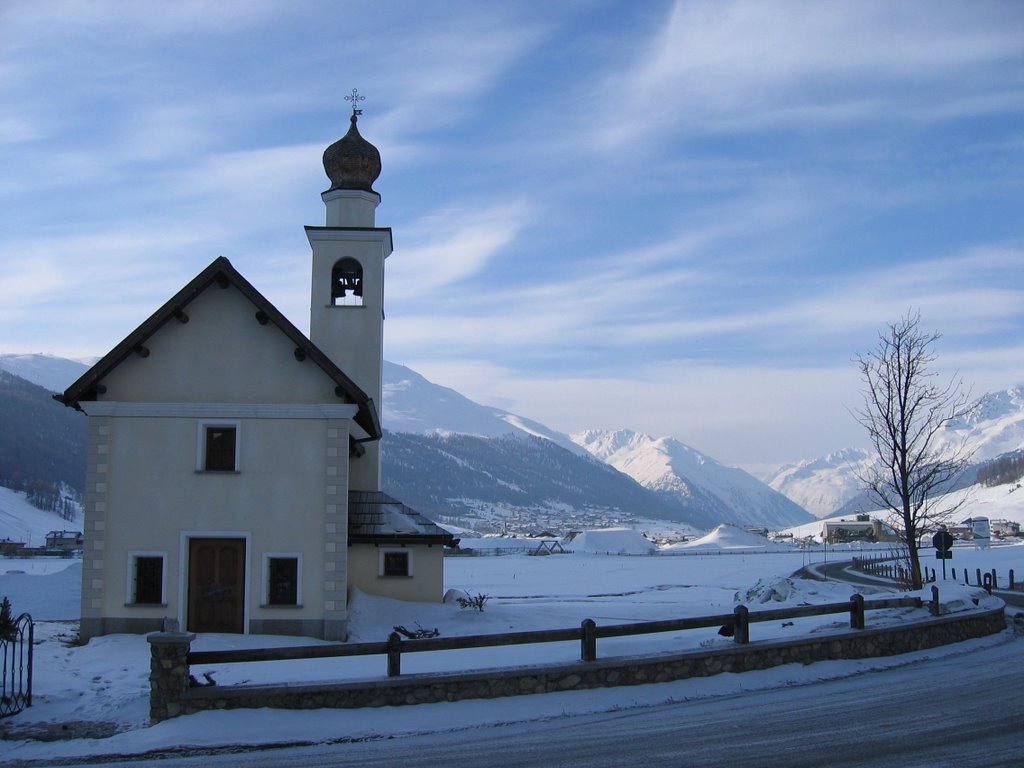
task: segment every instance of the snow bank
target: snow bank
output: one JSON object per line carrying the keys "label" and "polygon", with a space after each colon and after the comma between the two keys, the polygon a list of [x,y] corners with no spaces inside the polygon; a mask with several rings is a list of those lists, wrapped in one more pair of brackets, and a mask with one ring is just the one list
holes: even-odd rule
{"label": "snow bank", "polygon": [[583,552],[609,554],[650,554],[656,551],[656,546],[637,531],[627,528],[610,528],[605,529],[590,530],[581,532],[565,545],[565,549],[575,552]]}
{"label": "snow bank", "polygon": [[770,543],[766,537],[729,524],[721,524],[709,533],[698,539],[671,545],[662,550],[666,552],[677,552],[691,550],[732,550],[765,551],[788,551],[792,549],[789,545]]}

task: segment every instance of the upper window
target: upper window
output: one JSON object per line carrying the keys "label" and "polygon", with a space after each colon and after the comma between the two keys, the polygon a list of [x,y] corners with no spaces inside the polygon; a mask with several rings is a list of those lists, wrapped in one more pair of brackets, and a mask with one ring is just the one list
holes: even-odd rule
{"label": "upper window", "polygon": [[347,257],[337,261],[332,269],[331,284],[331,300],[333,306],[361,306],[363,302],[363,270],[361,265],[355,258]]}
{"label": "upper window", "polygon": [[200,422],[197,470],[211,472],[235,472],[239,470],[239,426],[237,422],[220,423]]}

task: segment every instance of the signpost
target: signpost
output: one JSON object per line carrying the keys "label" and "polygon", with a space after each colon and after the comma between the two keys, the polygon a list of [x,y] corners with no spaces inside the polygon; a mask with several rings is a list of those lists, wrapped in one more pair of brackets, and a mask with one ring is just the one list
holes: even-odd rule
{"label": "signpost", "polygon": [[944,525],[940,525],[938,532],[933,535],[932,540],[933,545],[936,549],[936,559],[942,560],[943,575],[943,579],[946,580],[946,560],[952,559],[952,552],[953,538]]}

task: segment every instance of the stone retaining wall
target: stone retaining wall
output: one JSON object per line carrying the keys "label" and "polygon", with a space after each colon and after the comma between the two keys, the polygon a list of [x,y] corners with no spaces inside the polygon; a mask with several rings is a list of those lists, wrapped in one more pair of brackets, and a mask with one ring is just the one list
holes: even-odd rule
{"label": "stone retaining wall", "polygon": [[159,633],[149,636],[153,652],[151,679],[151,722],[206,710],[265,707],[295,709],[380,707],[655,683],[767,668],[785,664],[897,655],[993,634],[1007,629],[1003,608],[995,609],[931,618],[890,627],[845,632],[790,641],[757,642],[728,648],[671,654],[612,658],[595,661],[454,673],[425,674],[347,683],[260,686],[188,687],[188,668],[185,659],[192,636],[185,633]]}

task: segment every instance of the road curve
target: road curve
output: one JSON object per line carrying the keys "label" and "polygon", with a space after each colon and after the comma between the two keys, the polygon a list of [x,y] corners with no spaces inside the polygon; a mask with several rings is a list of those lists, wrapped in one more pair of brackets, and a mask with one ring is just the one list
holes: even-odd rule
{"label": "road curve", "polygon": [[[833,580],[851,584],[857,586],[867,586],[879,588],[891,588],[897,586],[895,581],[882,577],[869,575],[857,570],[853,566],[853,560],[845,560],[826,563],[814,563],[802,568],[795,573],[793,577],[822,581]],[[1024,592],[996,589],[992,593],[1005,601],[1008,605],[1016,607],[1024,607]],[[941,591],[942,582],[937,582]]]}

